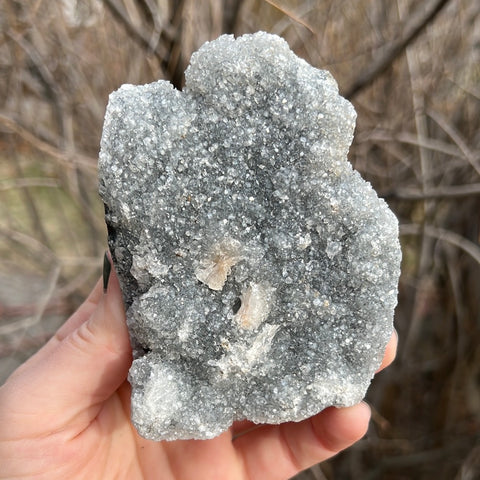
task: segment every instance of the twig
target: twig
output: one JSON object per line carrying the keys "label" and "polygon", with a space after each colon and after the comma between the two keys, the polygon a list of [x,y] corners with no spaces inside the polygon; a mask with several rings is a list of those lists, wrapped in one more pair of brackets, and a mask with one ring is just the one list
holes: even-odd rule
{"label": "twig", "polygon": [[[288,27],[293,26],[295,29],[299,38],[302,42],[302,45],[306,45],[306,41],[302,39],[302,35],[308,36],[308,34],[305,30],[301,28],[302,24],[297,21],[298,25],[292,24],[290,15],[284,12],[285,16],[275,24],[272,28],[271,32],[281,36],[283,36]],[[312,12],[315,7],[311,4],[307,2],[307,3],[298,9],[298,15],[305,17]],[[306,27],[308,31],[312,32],[313,31]]]}
{"label": "twig", "polygon": [[456,339],[456,352],[451,379],[448,386],[449,393],[446,400],[445,417],[445,424],[448,430],[452,427],[456,417],[455,413],[457,406],[457,393],[460,389],[459,380],[462,376],[461,374],[464,367],[465,359],[464,353],[467,349],[466,325],[464,325],[465,315],[465,308],[462,301],[461,288],[461,275],[458,266],[458,256],[453,247],[450,246],[445,249],[446,257],[446,265],[451,287],[455,314],[454,316],[456,325],[455,333],[452,337],[452,343]]}
{"label": "twig", "polygon": [[480,265],[480,246],[460,235],[452,231],[431,226],[426,226],[422,229],[422,225],[412,224],[402,224],[400,227],[400,235],[420,235],[423,233],[429,237],[448,242],[449,244],[453,245],[462,250],[469,255]]}
{"label": "twig", "polygon": [[451,185],[427,190],[423,192],[417,189],[413,189],[395,190],[380,196],[384,198],[395,198],[401,200],[429,200],[438,198],[438,199],[471,197],[480,195],[480,183],[472,183],[464,185]]}
{"label": "twig", "polygon": [[[96,169],[97,164],[96,160],[86,156],[77,154],[73,142],[73,138],[67,139],[66,147],[67,151],[63,152],[52,145],[40,139],[9,117],[0,113],[0,125],[3,125],[20,136],[39,150],[49,155],[62,161],[69,167],[69,171],[75,171],[74,181],[68,182],[69,186],[73,186],[72,193],[81,206],[80,211],[87,225],[91,232],[90,236],[91,248],[92,253],[96,253],[97,248],[98,232],[95,228],[95,224],[97,220],[96,216],[92,213],[92,209],[88,195],[83,175],[79,170],[86,165],[91,168]],[[43,243],[48,243],[45,238]]]}
{"label": "twig", "polygon": [[[51,248],[51,241],[42,221],[38,206],[38,202],[33,198],[29,189],[21,189],[18,193],[22,196],[24,205],[30,219],[32,229],[36,234],[43,244],[50,248]],[[13,163],[13,167],[17,176],[23,177],[23,169],[21,163],[14,157]]]}
{"label": "twig", "polygon": [[265,2],[269,4],[273,7],[277,9],[292,20],[306,28],[310,33],[315,34],[315,32],[311,26],[306,22],[299,17],[294,13],[286,8],[279,5],[275,2],[272,0],[264,0]]}
{"label": "twig", "polygon": [[54,178],[30,177],[28,178],[17,178],[0,180],[0,191],[6,191],[12,189],[22,188],[41,187],[45,187],[58,188],[59,184],[58,180]]}
{"label": "twig", "polygon": [[463,138],[459,132],[438,112],[428,109],[427,112],[428,116],[434,120],[447,134],[455,143],[461,151],[467,160],[477,173],[480,176],[480,155],[476,155],[469,149],[467,142]]}
{"label": "twig", "polygon": [[56,292],[56,298],[62,299],[76,292],[80,291],[83,286],[90,280],[93,274],[99,270],[100,261],[97,261],[96,264],[86,264],[79,274],[76,276],[65,285],[58,288]]}
{"label": "twig", "polygon": [[418,200],[435,199],[451,199],[475,196],[480,195],[480,183],[474,184],[454,185],[445,186],[433,189],[427,189],[425,192],[417,189],[405,189],[395,190],[380,196],[383,198],[389,198],[414,201]]}
{"label": "twig", "polygon": [[151,38],[149,42],[150,48],[151,51],[155,51],[159,46],[159,44],[163,27],[163,22],[160,21],[160,12],[157,3],[153,0],[144,0],[145,5],[149,11],[151,19],[153,23],[153,27]]}
{"label": "twig", "polygon": [[[32,303],[12,306],[3,304],[0,303],[0,317],[2,320],[11,318],[31,316],[34,315],[38,307],[36,303]],[[57,296],[56,296],[50,300],[45,308],[44,314],[61,315],[65,315],[70,312],[71,308],[66,300]]]}
{"label": "twig", "polygon": [[[58,88],[58,85],[51,72],[46,66],[41,57],[41,56],[34,46],[23,36],[21,36],[12,31],[8,31],[5,35],[16,43],[28,56],[41,82],[50,95],[49,95],[56,105],[56,107],[61,111],[65,103],[65,96],[62,91]],[[60,111],[56,111],[59,118],[60,126],[62,126],[61,118],[64,114]]]}
{"label": "twig", "polygon": [[12,31],[10,31],[5,34],[14,41],[28,56],[37,75],[47,92],[47,97],[50,97],[53,103],[62,142],[65,143],[66,150],[70,153],[74,153],[73,144],[73,121],[67,97],[59,86],[52,73],[46,65],[38,51],[27,38],[19,35]]}
{"label": "twig", "polygon": [[142,47],[152,52],[156,56],[160,63],[166,58],[168,57],[168,53],[161,43],[157,42],[154,49],[152,49],[152,39],[154,37],[147,34],[142,30],[133,24],[124,8],[118,4],[115,0],[103,0],[103,2],[112,14],[124,27],[127,32],[131,37],[135,41]]}
{"label": "twig", "polygon": [[435,0],[424,12],[423,2],[420,3],[421,7],[407,19],[402,32],[398,36],[385,51],[384,54],[376,58],[350,87],[344,92],[344,96],[350,99],[366,88],[378,77],[385,72],[396,59],[405,49],[406,47],[414,41],[428,24],[433,21],[439,12],[448,4],[449,0]]}
{"label": "twig", "polygon": [[0,335],[10,334],[19,330],[23,330],[22,339],[25,334],[26,330],[39,322],[43,315],[51,299],[59,278],[61,268],[57,263],[53,268],[48,281],[48,287],[43,297],[38,303],[35,310],[34,315],[15,322],[0,326]]}
{"label": "twig", "polygon": [[52,262],[56,263],[57,258],[54,252],[42,243],[36,239],[30,236],[20,232],[0,227],[0,235],[16,243],[25,247],[27,252],[32,255],[35,255],[35,258],[38,259],[40,255],[46,258],[48,263]]}
{"label": "twig", "polygon": [[0,343],[0,359],[3,358],[10,357],[18,352],[22,352],[23,353],[27,350],[33,349],[37,349],[43,345],[50,339],[54,332],[47,332],[28,338],[24,338],[24,336],[19,340],[14,341],[10,341],[7,343]]}
{"label": "twig", "polygon": [[[445,446],[428,450],[418,451],[402,455],[386,457],[382,458],[373,470],[371,470],[365,478],[367,480],[373,480],[386,478],[385,473],[393,470],[397,471],[402,468],[413,467],[419,466],[423,464],[432,464],[436,462],[440,462],[444,459],[463,449],[465,443],[465,439],[459,439],[459,440],[448,442]],[[475,443],[476,438],[469,438],[468,442]]]}
{"label": "twig", "polygon": [[[402,358],[407,358],[410,354],[411,346],[416,343],[420,331],[422,318],[421,311],[421,306],[423,302],[421,292],[425,283],[429,282],[432,261],[433,239],[427,235],[422,235],[417,270],[418,286],[416,290],[412,306],[411,320],[405,340]],[[428,136],[428,127],[425,112],[425,97],[417,52],[415,48],[406,44],[405,52],[411,87],[415,126],[420,145]],[[432,172],[431,151],[419,145],[418,151],[419,158],[421,189],[424,194],[432,188]],[[435,210],[435,203],[425,197],[423,204],[423,212],[422,227],[431,222]],[[404,0],[397,0],[397,7],[399,16],[402,20],[406,11],[406,5]]]}
{"label": "twig", "polygon": [[[6,115],[0,113],[0,125],[2,125],[12,132],[18,135],[38,150],[71,166],[71,162],[69,160],[69,154],[42,140],[17,122]],[[95,170],[97,167],[97,160],[88,156],[74,152],[71,157],[74,163],[80,167]]]}
{"label": "twig", "polygon": [[223,31],[226,33],[235,33],[236,26],[242,5],[244,0],[227,0],[224,7],[223,26]]}
{"label": "twig", "polygon": [[424,148],[447,155],[463,159],[464,155],[458,147],[447,142],[433,138],[419,138],[417,134],[405,131],[397,133],[391,132],[384,130],[376,129],[371,132],[363,132],[357,136],[357,142],[372,140],[378,142],[391,142],[393,141]]}

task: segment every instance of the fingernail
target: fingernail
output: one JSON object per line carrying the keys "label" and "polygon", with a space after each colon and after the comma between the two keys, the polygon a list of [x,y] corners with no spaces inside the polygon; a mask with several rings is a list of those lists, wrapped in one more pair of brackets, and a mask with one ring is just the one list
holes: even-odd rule
{"label": "fingernail", "polygon": [[107,292],[108,285],[111,271],[111,263],[108,254],[107,250],[104,255],[103,268],[103,291],[105,295]]}

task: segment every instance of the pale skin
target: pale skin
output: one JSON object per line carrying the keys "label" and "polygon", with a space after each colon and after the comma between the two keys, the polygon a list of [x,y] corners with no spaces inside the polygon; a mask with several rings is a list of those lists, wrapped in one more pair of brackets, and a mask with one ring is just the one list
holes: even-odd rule
{"label": "pale skin", "polygon": [[[248,422],[237,422],[227,432],[209,441],[192,440],[168,442],[152,442],[139,437],[130,421],[130,388],[126,379],[131,360],[131,351],[118,279],[112,271],[107,294],[99,281],[85,302],[38,353],[17,369],[0,389],[0,479],[91,480],[151,479],[170,480],[252,480],[287,479],[314,464],[326,460],[360,439],[366,432],[370,416],[369,408],[364,402],[348,408],[330,408],[303,422],[256,426]],[[380,369],[389,365],[395,357],[397,338],[395,333],[387,347]]]}

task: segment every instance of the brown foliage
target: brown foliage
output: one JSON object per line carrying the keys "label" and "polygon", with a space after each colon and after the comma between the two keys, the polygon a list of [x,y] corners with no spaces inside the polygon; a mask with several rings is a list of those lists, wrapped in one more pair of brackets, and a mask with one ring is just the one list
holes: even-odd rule
{"label": "brown foliage", "polygon": [[[400,342],[397,362],[376,378],[367,397],[374,407],[372,424],[367,438],[332,461],[302,474],[300,478],[357,479],[463,479],[480,477],[478,468],[480,417],[480,229],[480,3],[467,0],[395,1],[367,0],[201,0],[66,0],[62,2],[4,0],[0,6],[0,273],[0,356],[22,359],[38,346],[85,294],[100,270],[105,240],[101,206],[96,193],[96,162],[103,116],[109,93],[124,83],[147,83],[163,77],[180,88],[191,53],[203,43],[225,32],[239,34],[262,29],[283,36],[298,54],[314,65],[331,71],[358,111],[357,132],[350,158],[353,164],[389,204],[400,220],[404,259],[396,321]],[[12,279],[20,279],[21,287],[11,290]]]}

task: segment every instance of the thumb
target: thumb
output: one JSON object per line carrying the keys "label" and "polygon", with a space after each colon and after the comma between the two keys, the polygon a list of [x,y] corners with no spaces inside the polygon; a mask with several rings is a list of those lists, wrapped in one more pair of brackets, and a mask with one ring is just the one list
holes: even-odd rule
{"label": "thumb", "polygon": [[[102,403],[110,397],[125,380],[131,363],[131,351],[120,286],[116,274],[112,271],[107,292],[103,295],[95,290],[90,297],[95,298],[96,307],[86,301],[50,342],[15,373],[11,377],[4,386],[7,391],[0,392],[0,400],[7,398],[15,417],[37,415],[37,425],[30,425],[30,431],[22,434],[34,434],[32,428],[37,429],[37,433],[42,433],[42,425],[48,425],[49,431],[55,431],[74,428],[82,429],[94,419],[102,407]],[[32,422],[13,422],[18,428],[27,428]],[[102,289],[100,281],[95,288]]]}
{"label": "thumb", "polygon": [[59,381],[66,381],[65,376],[74,377],[71,381],[67,381],[71,388],[71,400],[77,400],[82,399],[88,403],[97,403],[105,400],[114,393],[126,378],[131,362],[131,349],[119,281],[114,271],[112,271],[107,292],[100,297],[96,308],[86,320],[64,337],[52,353],[52,361],[58,364],[57,374]]}

